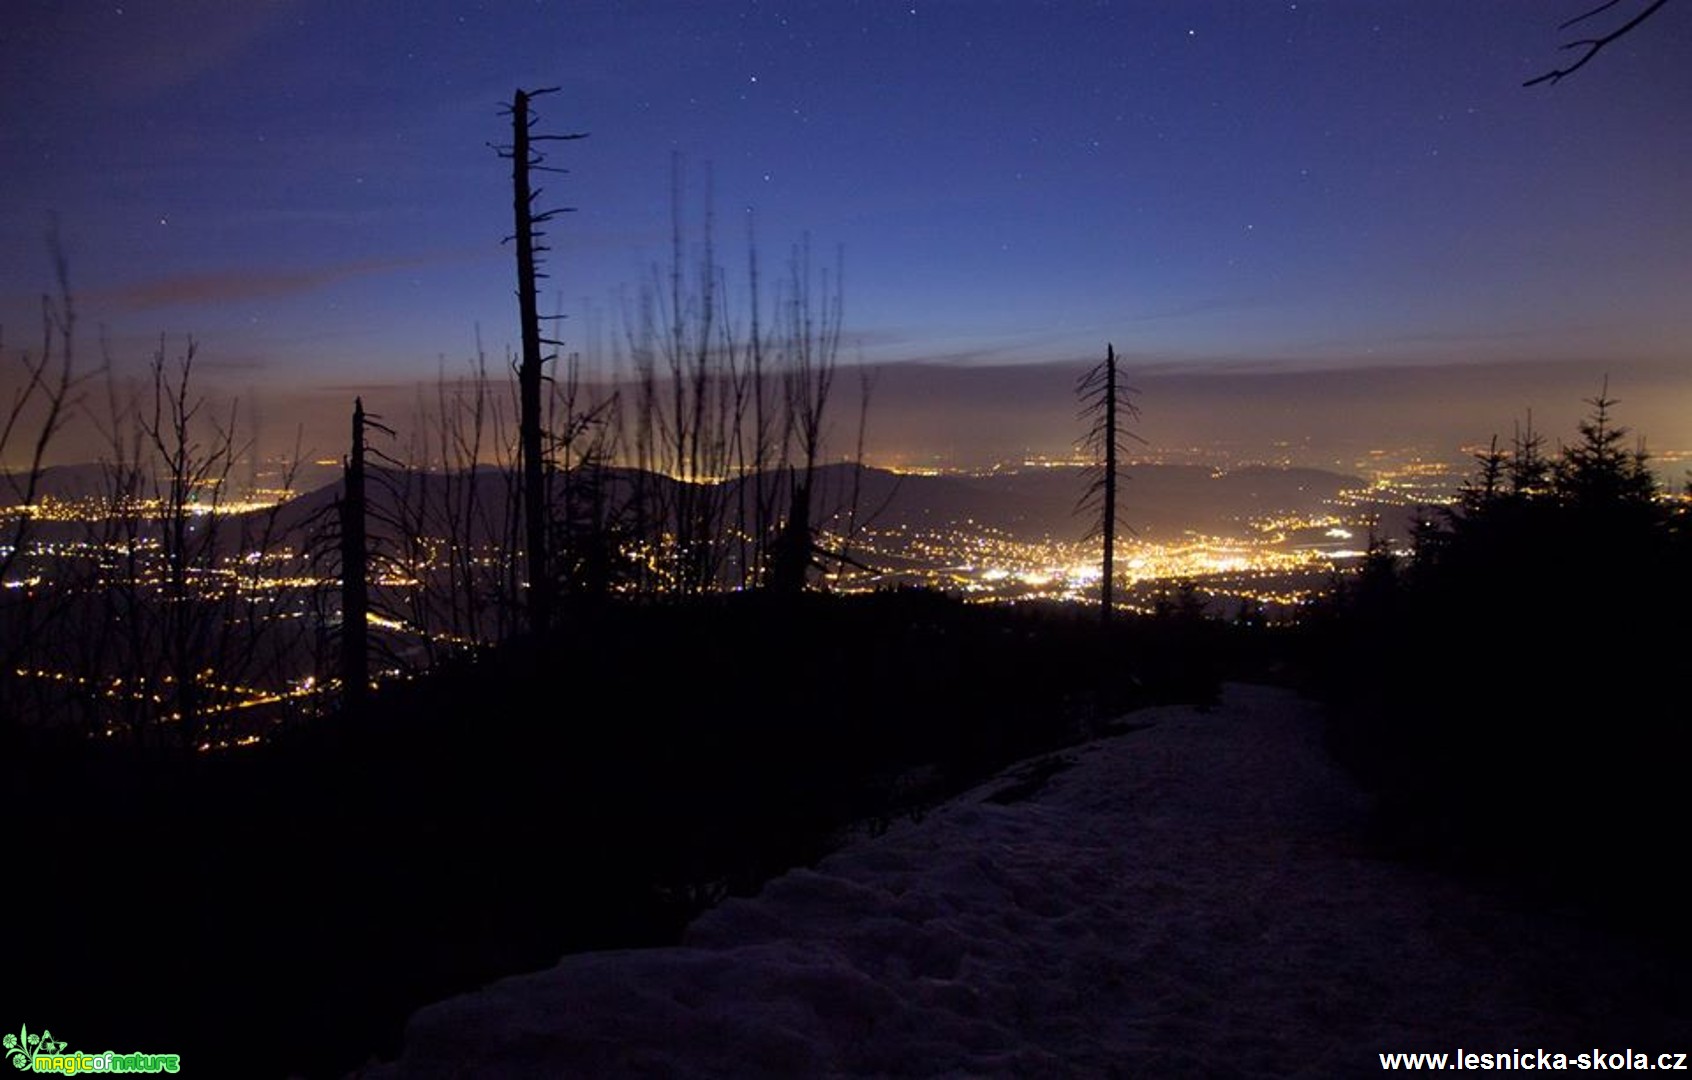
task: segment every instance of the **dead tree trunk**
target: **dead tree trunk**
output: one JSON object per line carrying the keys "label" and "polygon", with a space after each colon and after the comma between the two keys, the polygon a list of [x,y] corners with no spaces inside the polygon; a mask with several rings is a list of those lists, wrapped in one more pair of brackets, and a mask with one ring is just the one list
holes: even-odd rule
{"label": "dead tree trunk", "polygon": [[1100,537],[1103,546],[1100,596],[1102,625],[1110,625],[1114,609],[1114,564],[1116,532],[1118,528],[1117,489],[1121,471],[1122,444],[1124,437],[1142,441],[1139,436],[1125,429],[1123,420],[1137,418],[1139,412],[1131,399],[1132,390],[1121,383],[1113,346],[1107,345],[1107,357],[1082,377],[1077,389],[1082,405],[1082,416],[1092,422],[1081,443],[1093,459],[1090,481],[1078,509],[1096,513],[1087,538]]}
{"label": "dead tree trunk", "polygon": [[541,423],[542,342],[539,329],[535,229],[529,173],[531,165],[529,102],[526,93],[517,91],[512,108],[514,136],[513,149],[514,218],[522,347],[521,363],[518,372],[520,407],[519,432],[528,588],[527,607],[530,630],[542,634],[549,626],[551,606],[547,545],[547,506]]}
{"label": "dead tree trunk", "polygon": [[513,143],[499,151],[513,161],[513,204],[522,351],[518,372],[519,394],[519,448],[521,460],[521,492],[527,584],[528,629],[541,634],[550,626],[553,604],[552,568],[548,550],[550,512],[547,485],[542,409],[543,365],[553,357],[543,354],[542,347],[559,343],[541,336],[537,297],[538,263],[539,255],[547,250],[539,227],[560,210],[536,212],[533,205],[541,192],[531,186],[531,170],[544,170],[543,157],[533,148],[536,142],[583,138],[582,133],[558,136],[533,134],[532,97],[556,91],[555,87],[529,92],[516,90],[510,109],[513,127]]}
{"label": "dead tree trunk", "polygon": [[341,623],[341,676],[343,705],[351,709],[361,705],[367,696],[369,685],[368,617],[369,609],[365,481],[365,416],[361,399],[355,398],[352,426],[352,450],[344,465],[345,491],[339,507],[340,515],[342,616]]}
{"label": "dead tree trunk", "polygon": [[1106,378],[1104,397],[1106,431],[1102,519],[1101,622],[1108,626],[1114,609],[1114,551],[1116,527],[1116,503],[1118,474],[1117,409],[1117,366],[1113,345],[1107,345]]}

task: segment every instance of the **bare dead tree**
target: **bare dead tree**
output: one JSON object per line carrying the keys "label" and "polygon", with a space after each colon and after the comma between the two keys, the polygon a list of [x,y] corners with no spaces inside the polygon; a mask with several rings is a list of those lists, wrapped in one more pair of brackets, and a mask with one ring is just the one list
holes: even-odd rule
{"label": "bare dead tree", "polygon": [[699,244],[690,251],[685,237],[680,158],[672,158],[671,254],[667,267],[654,266],[633,307],[624,304],[625,340],[634,383],[633,448],[637,469],[634,517],[642,528],[649,566],[648,583],[660,591],[699,593],[719,587],[731,548],[724,531],[731,522],[727,485],[744,454],[739,449],[749,384],[744,371],[746,350],[728,310],[723,270],[716,264],[709,178]]}
{"label": "bare dead tree", "polygon": [[[23,714],[10,691],[25,677],[43,691],[29,695],[29,715],[53,724],[79,718],[89,735],[151,738],[170,733],[193,746],[221,745],[212,727],[239,714],[243,724],[279,716],[299,656],[293,645],[303,623],[286,617],[298,583],[279,517],[302,454],[282,459],[280,490],[268,504],[233,503],[228,490],[231,470],[253,447],[237,437],[235,403],[218,415],[193,383],[197,346],[191,339],[173,360],[162,337],[141,385],[121,379],[102,338],[104,399],[85,413],[101,443],[99,470],[72,514],[60,513],[42,497],[48,447],[83,402],[73,352],[75,316],[63,254],[52,241],[59,296],[44,301],[44,353],[23,357],[23,380],[0,427],[0,449],[27,441],[25,468],[4,477],[24,506],[23,529],[51,517],[57,540],[50,562],[31,566],[22,587],[0,595],[0,655],[5,662],[0,710],[10,719]],[[12,542],[0,554],[0,572],[7,576],[40,555],[29,533],[10,528]]]}
{"label": "bare dead tree", "polygon": [[[247,658],[243,666],[268,685],[276,687],[293,680],[296,673],[291,648],[279,642],[269,649],[261,648],[261,638],[301,641],[305,636],[294,620],[277,618],[277,611],[289,611],[303,585],[297,576],[305,570],[304,553],[292,546],[297,537],[289,534],[284,512],[296,489],[300,468],[306,456],[303,426],[296,426],[292,448],[272,463],[270,487],[261,492],[255,480],[251,494],[260,505],[239,515],[237,534],[237,585],[245,600],[232,627],[240,629],[232,648]],[[292,583],[285,588],[273,588],[274,583],[263,580],[278,569],[291,571]],[[253,451],[254,477],[258,471],[259,455]],[[262,605],[255,600],[261,592],[270,596]],[[290,633],[279,630],[283,625],[296,627]]]}
{"label": "bare dead tree", "polygon": [[629,566],[643,591],[689,594],[725,588],[769,587],[777,548],[799,552],[798,573],[785,573],[782,580],[802,582],[815,554],[816,476],[824,460],[827,410],[841,334],[840,265],[815,273],[807,242],[797,245],[772,299],[765,296],[756,239],[748,222],[745,290],[731,304],[728,276],[715,262],[714,221],[707,178],[704,215],[695,241],[684,220],[680,162],[672,160],[671,239],[668,265],[654,265],[639,293],[621,297],[623,327],[614,361],[627,392],[614,395],[602,415],[621,460],[633,465],[622,494],[621,534],[631,541]]}
{"label": "bare dead tree", "polygon": [[784,389],[788,421],[797,442],[805,483],[808,487],[821,458],[824,440],[824,423],[837,362],[843,319],[843,254],[837,249],[832,277],[826,270],[817,282],[812,272],[808,237],[792,252],[786,309]]}
{"label": "bare dead tree", "polygon": [[138,389],[119,380],[108,344],[103,339],[104,413],[96,422],[102,442],[100,500],[107,509],[89,536],[95,548],[111,553],[111,567],[99,577],[100,618],[95,621],[95,632],[82,639],[87,647],[79,665],[84,671],[125,680],[108,703],[110,718],[91,717],[91,725],[121,731],[136,741],[145,738],[155,717],[149,703],[143,659],[150,645],[151,605],[147,594],[150,566],[147,551],[150,538],[143,508],[151,490],[141,427],[133,421],[142,412]]}
{"label": "bare dead tree", "polygon": [[233,729],[280,719],[310,693],[299,687],[302,665],[309,661],[306,623],[291,616],[304,585],[302,556],[291,548],[284,513],[302,453],[299,444],[280,460],[277,484],[257,502],[232,497],[230,478],[237,464],[254,452],[254,445],[237,431],[238,403],[217,409],[196,384],[197,345],[191,338],[175,358],[162,337],[142,385],[125,385],[108,372],[106,413],[99,425],[103,441],[100,511],[88,528],[89,548],[98,554],[78,605],[88,629],[66,641],[63,668],[77,673],[92,724],[102,734],[147,739],[170,733],[181,743],[205,749],[230,743]]}
{"label": "bare dead tree", "polygon": [[871,373],[859,363],[859,403],[852,471],[851,489],[847,500],[846,517],[840,533],[839,556],[842,562],[852,565],[851,549],[865,523],[860,518],[860,511],[869,410],[873,380]]}
{"label": "bare dead tree", "polygon": [[548,167],[533,144],[543,141],[567,141],[586,137],[586,132],[563,135],[536,134],[532,130],[538,121],[531,111],[531,98],[558,90],[554,87],[529,92],[518,89],[508,109],[513,125],[513,142],[497,151],[513,161],[513,204],[522,348],[522,360],[518,369],[525,552],[528,576],[528,618],[530,630],[541,634],[549,627],[552,610],[552,570],[548,553],[548,535],[551,512],[548,503],[542,408],[543,367],[555,356],[542,354],[543,346],[558,346],[559,341],[541,336],[537,297],[537,279],[547,276],[539,269],[539,256],[548,250],[540,226],[571,207],[535,211],[535,204],[543,190],[531,187],[531,171],[565,171]]}
{"label": "bare dead tree", "polygon": [[1077,386],[1082,418],[1091,423],[1081,445],[1096,463],[1090,467],[1089,485],[1076,509],[1096,515],[1085,539],[1100,538],[1103,546],[1101,573],[1101,623],[1110,625],[1114,608],[1114,559],[1116,534],[1119,528],[1118,482],[1122,475],[1122,461],[1125,438],[1143,443],[1143,438],[1127,429],[1124,422],[1140,417],[1132,398],[1135,391],[1121,382],[1113,346],[1107,344],[1107,357],[1082,377]]}
{"label": "bare dead tree", "polygon": [[732,370],[732,429],[735,501],[735,534],[740,588],[763,586],[769,565],[770,545],[777,535],[781,501],[789,496],[791,460],[795,427],[789,406],[786,366],[790,353],[790,327],[783,281],[774,300],[775,318],[766,319],[763,281],[754,214],[747,210],[746,298],[749,323],[744,338],[732,332],[730,338],[741,343],[738,363]]}
{"label": "bare dead tree", "polygon": [[[50,447],[77,408],[85,375],[77,373],[74,351],[76,313],[69,281],[68,265],[55,226],[49,229],[48,246],[53,265],[57,295],[42,294],[42,336],[39,351],[18,354],[15,385],[0,421],[0,471],[16,516],[0,549],[0,580],[9,579],[30,557],[35,535],[37,510]],[[12,678],[20,668],[32,669],[28,661],[40,641],[41,620],[47,615],[40,592],[32,586],[8,590],[0,607],[0,717],[0,733],[18,721],[23,711],[13,694],[24,691]],[[12,470],[13,451],[22,450],[22,468]]]}
{"label": "bare dead tree", "polygon": [[730,403],[739,351],[726,315],[722,272],[715,262],[715,221],[711,170],[707,167],[701,239],[691,277],[684,247],[680,156],[672,158],[672,248],[659,342],[669,377],[669,402],[661,426],[671,467],[666,470],[675,482],[673,518],[678,583],[684,592],[699,592],[714,588],[724,554],[722,542],[723,496],[731,443]]}
{"label": "bare dead tree", "polygon": [[602,599],[628,569],[618,550],[623,528],[609,467],[617,452],[619,397],[613,388],[599,393],[584,380],[582,355],[573,352],[565,361],[562,377],[552,380],[548,404],[547,429],[554,469],[548,475],[555,485],[549,496],[554,512],[551,543],[559,589],[577,599]]}
{"label": "bare dead tree", "polygon": [[[819,564],[818,555],[827,554],[818,548],[813,524],[816,474],[823,450],[827,409],[836,368],[842,325],[842,256],[837,249],[834,274],[822,273],[820,283],[812,271],[808,238],[795,247],[791,255],[786,294],[781,309],[781,377],[784,418],[782,461],[787,482],[787,511],[769,550],[765,586],[775,593],[792,594],[804,589],[809,571]],[[790,446],[797,459],[787,456]]]}
{"label": "bare dead tree", "polygon": [[[71,415],[82,379],[75,371],[74,350],[75,308],[69,284],[68,265],[54,229],[49,235],[49,248],[53,260],[58,296],[42,295],[42,342],[38,353],[23,352],[18,358],[21,376],[0,425],[0,475],[4,476],[16,506],[29,507],[34,505],[45,468],[48,449]],[[12,539],[0,556],[0,577],[5,577],[26,548],[31,515],[23,511],[14,524]],[[25,444],[26,460],[21,472],[3,471],[3,464],[17,444]]]}
{"label": "bare dead tree", "polygon": [[197,344],[191,337],[174,364],[167,360],[166,345],[162,340],[151,365],[151,410],[140,419],[141,430],[156,459],[155,499],[165,587],[161,613],[165,676],[170,682],[171,719],[177,722],[185,743],[196,744],[201,733],[214,626],[196,592],[201,570],[215,564],[223,519],[221,505],[230,471],[247,448],[236,443],[236,405],[231,403],[226,420],[215,419],[206,412],[207,400],[191,387]]}
{"label": "bare dead tree", "polygon": [[[430,395],[420,388],[406,448],[398,460],[371,448],[386,465],[372,474],[373,569],[372,610],[400,623],[407,643],[401,650],[386,648],[388,662],[399,670],[430,666],[442,657],[506,639],[528,620],[521,598],[523,558],[520,449],[513,425],[517,393],[505,394],[493,378],[479,342],[467,372],[453,377],[442,366]],[[385,650],[381,639],[372,642],[378,653]]]}
{"label": "bare dead tree", "polygon": [[340,669],[343,705],[356,708],[367,699],[370,684],[369,651],[369,544],[367,535],[366,458],[365,433],[371,427],[393,436],[392,430],[381,423],[379,418],[365,413],[361,397],[355,397],[351,428],[351,450],[344,462],[344,493],[339,502],[342,600]]}
{"label": "bare dead tree", "polygon": [[[1580,50],[1579,57],[1565,67],[1557,68],[1526,81],[1523,85],[1529,87],[1543,83],[1554,84],[1577,71],[1593,59],[1605,47],[1632,32],[1663,7],[1669,0],[1649,0],[1630,17],[1606,33],[1565,42],[1560,48],[1564,50]],[[1606,0],[1598,6],[1564,22],[1557,28],[1563,32],[1616,6],[1622,0]]]}

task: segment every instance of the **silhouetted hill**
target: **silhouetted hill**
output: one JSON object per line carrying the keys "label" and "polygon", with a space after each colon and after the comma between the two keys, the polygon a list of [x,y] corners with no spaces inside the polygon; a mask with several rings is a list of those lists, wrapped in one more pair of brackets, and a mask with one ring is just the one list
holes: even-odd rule
{"label": "silhouetted hill", "polygon": [[[965,525],[997,530],[1021,540],[1077,539],[1088,527],[1075,508],[1087,482],[1080,467],[1033,468],[977,475],[914,475],[846,464],[820,466],[815,483],[817,521],[843,528],[856,491],[855,522],[883,528],[942,529]],[[1189,532],[1235,535],[1246,521],[1258,515],[1315,512],[1345,488],[1361,486],[1358,478],[1318,469],[1252,466],[1223,471],[1206,466],[1141,464],[1130,467],[1122,492],[1122,519],[1142,540],[1167,540]],[[437,536],[466,534],[472,542],[490,542],[503,534],[513,493],[510,477],[494,466],[460,472],[413,472],[371,467],[367,487],[372,516]],[[279,535],[290,536],[329,523],[342,487],[338,479],[296,496],[278,514]],[[102,465],[75,465],[47,469],[37,486],[41,495],[68,500],[96,496],[106,487]],[[615,507],[642,483],[661,495],[678,482],[667,477],[614,467],[602,473],[606,503]],[[726,507],[735,507],[746,481],[729,481],[722,495]],[[80,525],[48,525],[42,535],[75,533]]]}
{"label": "silhouetted hill", "polygon": [[[1086,531],[1085,519],[1074,512],[1087,481],[1079,467],[1050,467],[972,476],[899,475],[876,469],[863,469],[857,516],[883,526],[939,526],[969,522],[998,529],[1022,539],[1077,537]],[[1136,465],[1127,470],[1128,479],[1122,488],[1123,518],[1143,539],[1161,540],[1189,531],[1230,533],[1253,516],[1269,513],[1314,511],[1347,487],[1360,486],[1358,478],[1316,469],[1285,469],[1256,466],[1224,471],[1204,466],[1172,465]],[[837,465],[824,468],[820,488],[824,513],[843,509],[851,491],[853,466]]]}
{"label": "silhouetted hill", "polygon": [[[95,463],[47,467],[37,479],[36,489],[38,497],[71,500],[97,496],[107,487],[106,466]],[[11,505],[16,494],[22,491],[28,480],[26,472],[0,470],[0,505]]]}

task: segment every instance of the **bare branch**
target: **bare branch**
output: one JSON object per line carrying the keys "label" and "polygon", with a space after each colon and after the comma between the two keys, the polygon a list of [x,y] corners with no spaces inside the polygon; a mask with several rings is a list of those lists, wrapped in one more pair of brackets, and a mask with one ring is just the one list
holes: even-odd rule
{"label": "bare branch", "polygon": [[[1547,82],[1554,84],[1566,76],[1574,73],[1591,61],[1603,48],[1632,31],[1663,7],[1668,0],[1652,0],[1631,19],[1609,33],[1598,37],[1581,39],[1565,43],[1561,49],[1584,49],[1582,55],[1574,62],[1566,67],[1555,69],[1523,83],[1524,88]],[[1558,29],[1566,29],[1606,10],[1614,5],[1619,0],[1607,0],[1603,4],[1563,23]]]}
{"label": "bare branch", "polygon": [[1558,30],[1565,30],[1616,5],[1621,0],[1606,0],[1598,6],[1559,25]]}

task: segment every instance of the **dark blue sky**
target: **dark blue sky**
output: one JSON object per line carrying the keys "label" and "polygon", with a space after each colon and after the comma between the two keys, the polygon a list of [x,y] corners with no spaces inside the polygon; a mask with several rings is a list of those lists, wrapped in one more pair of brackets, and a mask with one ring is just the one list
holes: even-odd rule
{"label": "dark blue sky", "polygon": [[690,236],[696,236],[710,164],[721,257],[737,280],[749,206],[768,262],[806,232],[819,252],[844,248],[847,352],[870,361],[1029,363],[1095,356],[1109,339],[1145,373],[1563,360],[1602,373],[1643,365],[1688,373],[1665,383],[1692,415],[1692,12],[1675,3],[1561,85],[1523,89],[1522,81],[1559,63],[1557,21],[1582,9],[1580,2],[1178,2],[436,3],[10,0],[0,38],[0,313],[11,350],[35,335],[35,296],[51,279],[42,238],[49,211],[58,213],[84,318],[107,327],[119,357],[142,357],[161,332],[195,334],[207,366],[247,393],[306,395],[403,383],[470,356],[477,328],[495,356],[515,340],[507,166],[487,145],[507,137],[498,108],[517,86],[562,88],[540,101],[547,130],[592,132],[556,150],[558,200],[580,208],[553,229],[555,283],[575,346],[619,324],[618,288],[636,286],[668,245],[671,153],[684,158]]}

